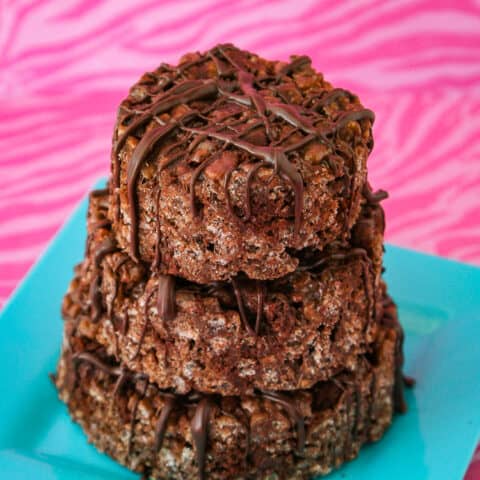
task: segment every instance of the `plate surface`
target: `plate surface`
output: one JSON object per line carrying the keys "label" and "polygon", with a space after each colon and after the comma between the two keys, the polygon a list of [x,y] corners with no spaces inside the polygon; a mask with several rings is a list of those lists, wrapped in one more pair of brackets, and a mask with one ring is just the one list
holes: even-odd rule
{"label": "plate surface", "polygon": [[[480,269],[387,245],[385,260],[390,291],[399,306],[401,320],[406,332],[406,373],[416,378],[417,386],[406,394],[410,412],[397,418],[381,442],[362,448],[359,458],[328,476],[328,480],[405,480],[454,480],[462,478],[475,447],[480,431],[480,347]],[[11,298],[0,316],[1,333],[0,338],[0,469],[3,478],[27,480],[108,479],[134,479],[138,477],[117,464],[88,444],[80,428],[69,420],[66,408],[58,399],[47,374],[54,371],[62,336],[60,309],[62,297],[72,276],[72,267],[82,259],[86,232],[85,220],[87,203],[85,199],[55,238],[46,252]]]}

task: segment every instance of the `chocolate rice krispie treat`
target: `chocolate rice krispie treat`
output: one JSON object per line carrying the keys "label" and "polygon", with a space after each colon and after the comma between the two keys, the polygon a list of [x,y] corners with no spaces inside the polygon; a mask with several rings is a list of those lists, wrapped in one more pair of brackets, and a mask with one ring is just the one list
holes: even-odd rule
{"label": "chocolate rice krispie treat", "polygon": [[230,45],[219,45],[207,52],[186,54],[177,66],[163,64],[154,71],[143,75],[120,106],[114,136],[112,155],[111,216],[119,245],[133,257],[154,265],[159,274],[171,274],[199,283],[228,280],[242,272],[252,279],[274,279],[293,272],[299,264],[298,251],[308,247],[321,250],[332,242],[346,239],[360,211],[361,195],[366,188],[366,161],[373,144],[372,132],[373,112],[363,107],[356,96],[345,90],[332,87],[312,66],[308,56],[293,57],[289,63],[268,60]]}
{"label": "chocolate rice krispie treat", "polygon": [[132,372],[109,355],[102,346],[78,333],[66,335],[56,382],[61,397],[68,405],[71,415],[82,427],[95,446],[131,469],[157,479],[293,479],[307,479],[319,474],[325,474],[345,461],[355,458],[364,443],[378,440],[390,424],[396,403],[395,392],[402,390],[402,384],[395,385],[399,368],[398,346],[401,339],[394,306],[389,302],[389,319],[382,323],[371,353],[361,357],[360,366],[354,373],[344,369],[326,381],[317,383],[312,388],[288,392],[257,391],[249,396],[219,396],[192,392],[188,395],[176,395],[161,389],[145,374]]}
{"label": "chocolate rice krispie treat", "polygon": [[262,281],[239,278],[232,282],[219,282],[201,285],[170,276],[149,273],[117,246],[110,224],[105,219],[109,195],[100,191],[91,196],[88,223],[89,236],[86,259],[78,268],[63,304],[66,331],[75,330],[103,345],[109,354],[120,360],[133,371],[147,374],[159,387],[185,394],[192,390],[229,395],[252,393],[255,388],[274,390],[308,389],[319,381],[325,381],[340,370],[357,368],[360,354],[368,352],[376,332],[377,295],[380,280],[383,237],[383,212],[380,206],[364,206],[357,222],[351,241],[330,245],[320,255],[304,252],[301,264],[295,272],[280,279]]}
{"label": "chocolate rice krispie treat", "polygon": [[120,106],[113,139],[112,172],[107,188],[90,193],[85,258],[78,266],[63,303],[64,341],[55,384],[73,416],[97,447],[131,469],[153,479],[305,479],[325,473],[356,456],[362,444],[379,439],[390,424],[394,410],[404,413],[402,332],[395,307],[381,278],[385,221],[380,201],[386,197],[384,190],[373,193],[366,176],[366,161],[373,144],[371,128],[375,116],[349,91],[332,87],[313,69],[307,56],[292,57],[290,63],[269,61],[228,44],[183,57],[177,67],[164,64],[141,78]]}

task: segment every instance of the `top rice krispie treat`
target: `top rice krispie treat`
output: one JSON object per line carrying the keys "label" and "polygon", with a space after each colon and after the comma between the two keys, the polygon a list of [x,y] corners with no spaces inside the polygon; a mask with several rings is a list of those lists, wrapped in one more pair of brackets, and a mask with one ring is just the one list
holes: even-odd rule
{"label": "top rice krispie treat", "polygon": [[120,246],[128,250],[134,258],[152,264],[160,273],[177,275],[198,283],[226,280],[242,272],[252,279],[273,279],[294,271],[298,263],[297,253],[306,247],[321,249],[332,241],[346,238],[359,213],[362,190],[366,187],[366,161],[373,144],[372,131],[373,113],[362,106],[357,97],[345,90],[334,88],[314,70],[308,57],[293,57],[289,63],[266,60],[230,45],[219,45],[207,52],[187,54],[176,67],[164,64],[154,71],[147,73],[132,87],[128,96],[121,104],[115,129],[112,154],[111,216]]}

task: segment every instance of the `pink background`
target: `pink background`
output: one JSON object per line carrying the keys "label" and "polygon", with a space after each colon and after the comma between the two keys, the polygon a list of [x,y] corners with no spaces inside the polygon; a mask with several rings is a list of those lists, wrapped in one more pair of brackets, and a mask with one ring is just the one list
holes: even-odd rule
{"label": "pink background", "polygon": [[[140,74],[164,61],[175,62],[185,51],[206,49],[216,43],[230,41],[271,58],[287,59],[291,53],[308,54],[330,82],[357,92],[365,105],[377,112],[375,127],[376,145],[370,161],[370,176],[374,187],[388,189],[392,198],[385,202],[388,218],[387,238],[390,242],[480,265],[480,1],[329,1],[148,1],[0,1],[0,305],[2,304],[97,177],[108,173],[110,141],[117,105]],[[467,475],[467,480],[480,479],[480,450]]]}

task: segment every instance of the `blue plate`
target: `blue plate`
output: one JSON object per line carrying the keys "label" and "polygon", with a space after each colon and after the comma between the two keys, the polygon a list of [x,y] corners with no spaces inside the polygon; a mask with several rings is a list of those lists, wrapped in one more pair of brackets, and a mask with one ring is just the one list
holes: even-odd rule
{"label": "blue plate", "polygon": [[[328,479],[383,480],[453,480],[462,478],[474,450],[480,430],[480,287],[480,269],[394,247],[388,246],[385,260],[390,290],[400,309],[400,318],[406,332],[406,372],[417,380],[416,388],[406,393],[410,412],[396,418],[392,427],[381,441],[364,448],[357,459],[330,475]],[[72,267],[82,259],[86,232],[85,220],[87,203],[85,199],[12,297],[1,315],[0,358],[0,466],[1,478],[37,480],[96,479],[133,479],[138,477],[117,464],[88,444],[80,428],[70,421],[66,408],[57,398],[55,390],[48,378],[48,373],[54,371],[62,338],[61,301],[72,275]]]}

